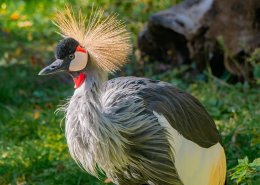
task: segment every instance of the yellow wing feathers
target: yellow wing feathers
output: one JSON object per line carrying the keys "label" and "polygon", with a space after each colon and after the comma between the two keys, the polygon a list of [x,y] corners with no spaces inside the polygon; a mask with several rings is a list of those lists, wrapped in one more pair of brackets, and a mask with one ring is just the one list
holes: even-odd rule
{"label": "yellow wing feathers", "polygon": [[186,139],[175,130],[169,123],[163,115],[160,115],[154,111],[154,115],[158,118],[158,122],[168,131],[171,137],[168,139],[171,146],[176,168],[179,176],[182,181],[185,185],[223,185],[225,181],[226,175],[226,160],[224,150],[222,146],[218,143],[209,148],[203,148],[193,142]]}
{"label": "yellow wing feathers", "polygon": [[223,185],[225,183],[226,175],[226,159],[225,155],[224,150],[222,147],[221,150],[216,161],[217,162],[212,163],[211,167],[210,168],[210,178],[208,184],[209,185]]}

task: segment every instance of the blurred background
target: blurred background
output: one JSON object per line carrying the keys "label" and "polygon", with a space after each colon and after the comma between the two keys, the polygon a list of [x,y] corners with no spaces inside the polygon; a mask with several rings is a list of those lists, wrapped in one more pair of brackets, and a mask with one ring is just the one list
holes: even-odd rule
{"label": "blurred background", "polygon": [[[109,78],[128,75],[152,78],[168,82],[178,86],[190,93],[200,100],[215,121],[222,137],[227,159],[228,177],[229,184],[260,184],[260,67],[260,45],[257,41],[260,37],[260,7],[255,0],[244,1],[236,0],[236,5],[228,3],[224,6],[222,1],[215,0],[212,7],[208,7],[209,12],[201,17],[196,17],[197,9],[202,0],[188,0],[185,5],[182,0],[66,0],[0,0],[0,184],[81,184],[98,185],[110,183],[104,175],[99,180],[81,170],[72,159],[69,154],[64,133],[63,113],[54,113],[58,106],[64,103],[65,99],[72,96],[74,89],[71,77],[62,73],[49,76],[38,76],[38,72],[45,66],[54,61],[54,48],[62,38],[56,33],[59,29],[50,21],[55,11],[64,8],[65,3],[69,3],[76,12],[80,8],[84,14],[89,15],[93,7],[104,7],[106,17],[112,12],[118,12],[119,18],[126,21],[127,27],[132,33],[133,52],[130,62],[119,72]],[[188,25],[184,20],[178,20],[178,16],[181,15],[190,17],[194,24]],[[225,13],[223,6],[230,8],[232,14]],[[228,20],[234,24],[232,28],[228,28],[229,24],[222,20]],[[243,25],[243,22],[248,23],[252,19],[252,24]],[[177,18],[169,20],[171,16]],[[235,40],[238,44],[231,44]],[[231,17],[239,19],[234,21]],[[170,8],[175,5],[180,7]],[[190,28],[184,29],[185,25]]]}

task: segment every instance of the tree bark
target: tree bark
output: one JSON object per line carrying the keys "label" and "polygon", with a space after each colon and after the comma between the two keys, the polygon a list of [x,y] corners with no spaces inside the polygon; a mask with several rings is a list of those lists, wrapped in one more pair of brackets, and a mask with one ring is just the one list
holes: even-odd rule
{"label": "tree bark", "polygon": [[213,75],[220,77],[226,69],[233,74],[246,79],[250,76],[250,66],[245,58],[250,56],[255,49],[260,46],[260,0],[187,0],[164,11],[151,15],[147,28],[140,33],[138,39],[138,43],[142,58],[148,55],[151,60],[156,60],[170,64],[174,67],[179,67],[184,64],[196,64],[195,74],[203,71],[208,63],[211,68]]}

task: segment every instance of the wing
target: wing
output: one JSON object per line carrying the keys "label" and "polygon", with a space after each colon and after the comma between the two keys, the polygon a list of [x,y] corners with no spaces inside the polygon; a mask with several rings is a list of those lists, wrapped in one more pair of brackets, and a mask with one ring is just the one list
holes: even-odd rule
{"label": "wing", "polygon": [[[121,77],[108,81],[104,90],[114,88],[121,89],[128,89],[135,90],[129,92],[133,93],[133,92],[144,100],[146,107],[146,114],[153,114],[153,111],[163,115],[174,129],[175,129],[185,138],[195,143],[204,148],[208,148],[220,142],[221,144],[221,137],[219,133],[213,120],[201,103],[194,97],[188,93],[181,89],[175,86],[168,83],[162,82],[155,80],[145,78],[127,77]],[[125,92],[125,96],[130,95],[127,90]]]}

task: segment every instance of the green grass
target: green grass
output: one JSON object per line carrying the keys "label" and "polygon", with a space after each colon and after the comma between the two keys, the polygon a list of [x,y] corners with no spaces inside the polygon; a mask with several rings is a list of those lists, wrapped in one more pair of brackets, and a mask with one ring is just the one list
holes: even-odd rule
{"label": "green grass", "polygon": [[[1,99],[0,108],[1,115],[0,122],[0,184],[15,184],[19,182],[25,182],[29,184],[102,184],[100,181],[82,171],[70,157],[67,149],[63,126],[60,127],[60,122],[62,118],[62,114],[55,115],[54,112],[60,101],[71,95],[73,88],[71,85],[64,85],[60,83],[58,77],[53,76],[51,79],[43,78],[40,82],[36,72],[40,69],[33,69],[25,65],[14,66],[6,67],[1,71],[0,78]],[[23,71],[23,77],[16,76]]]}
{"label": "green grass", "polygon": [[[82,171],[72,159],[69,154],[64,133],[64,122],[60,125],[63,114],[54,115],[54,112],[62,102],[65,99],[73,94],[73,84],[68,83],[65,75],[59,75],[42,77],[37,75],[42,67],[42,62],[47,64],[54,60],[53,53],[55,46],[62,38],[56,33],[57,29],[50,20],[56,7],[62,8],[65,1],[54,0],[50,1],[44,0],[40,1],[18,0],[0,1],[0,120],[0,184],[90,184],[104,184],[105,177],[101,177],[101,181]],[[233,86],[227,87],[209,78],[205,81],[191,80],[183,80],[180,76],[180,70],[175,69],[161,74],[153,75],[153,65],[148,65],[145,70],[141,69],[142,64],[138,64],[133,54],[132,61],[122,70],[121,75],[136,75],[155,78],[177,85],[192,94],[200,100],[214,119],[220,132],[221,132],[226,155],[228,169],[235,167],[238,159],[243,159],[247,156],[250,162],[260,157],[260,89],[250,87],[246,84],[237,84]],[[133,36],[132,40],[135,48],[138,33],[145,27],[145,23],[151,14],[173,5],[177,1],[165,0],[156,1],[148,0],[122,1],[114,0],[104,1],[96,0],[94,7],[101,6],[105,8],[107,13],[113,11],[119,13],[121,18],[127,21],[128,27]],[[245,165],[243,169],[245,173],[242,177],[241,183],[253,184],[254,181],[259,180],[258,169],[253,170]],[[94,1],[78,0],[70,0],[69,3],[76,9],[80,6],[84,13],[89,14]],[[237,177],[233,181],[229,175],[229,184],[236,184]],[[133,66],[139,69],[143,73],[134,73]],[[236,170],[228,172],[228,175],[235,171],[240,171]],[[27,24],[31,26],[22,26]]]}

